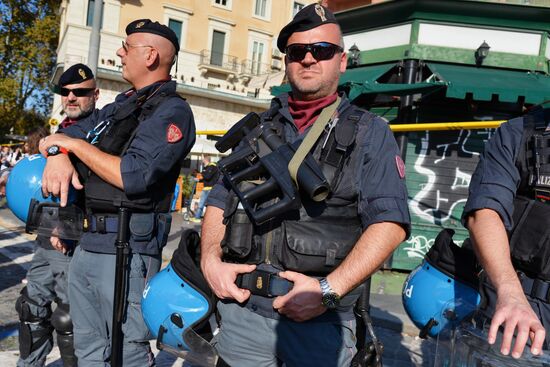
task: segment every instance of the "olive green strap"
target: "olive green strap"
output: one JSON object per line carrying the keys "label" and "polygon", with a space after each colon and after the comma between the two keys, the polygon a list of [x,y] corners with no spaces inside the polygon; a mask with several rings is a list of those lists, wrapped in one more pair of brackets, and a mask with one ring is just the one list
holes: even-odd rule
{"label": "olive green strap", "polygon": [[288,169],[293,180],[298,188],[297,175],[300,166],[311,149],[322,133],[328,123],[336,118],[337,112],[337,108],[340,104],[341,98],[338,96],[335,102],[329,106],[325,107],[309,131],[296,151],[288,165]]}

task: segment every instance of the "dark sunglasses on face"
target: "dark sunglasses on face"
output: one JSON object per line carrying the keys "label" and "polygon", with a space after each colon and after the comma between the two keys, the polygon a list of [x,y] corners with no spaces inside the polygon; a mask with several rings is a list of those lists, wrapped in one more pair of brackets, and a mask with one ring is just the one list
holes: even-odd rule
{"label": "dark sunglasses on face", "polygon": [[83,97],[89,95],[93,90],[94,92],[95,88],[78,88],[70,89],[61,87],[57,89],[58,94],[59,94],[63,96],[68,96],[71,92],[77,97]]}
{"label": "dark sunglasses on face", "polygon": [[327,42],[317,42],[319,43],[307,44],[301,44],[299,43],[288,45],[286,49],[286,54],[289,60],[295,62],[299,62],[303,60],[309,51],[317,61],[329,60],[334,56],[336,52],[344,52],[343,48],[337,45]]}

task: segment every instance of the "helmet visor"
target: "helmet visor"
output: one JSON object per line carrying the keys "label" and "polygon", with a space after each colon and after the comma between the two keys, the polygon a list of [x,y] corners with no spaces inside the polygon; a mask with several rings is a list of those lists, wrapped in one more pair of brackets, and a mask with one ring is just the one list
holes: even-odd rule
{"label": "helmet visor", "polygon": [[215,367],[218,360],[218,356],[216,351],[212,345],[200,335],[195,332],[191,327],[185,327],[182,322],[183,320],[177,314],[173,314],[165,320],[159,329],[157,341],[157,348],[175,355],[183,359],[190,364],[205,367]]}

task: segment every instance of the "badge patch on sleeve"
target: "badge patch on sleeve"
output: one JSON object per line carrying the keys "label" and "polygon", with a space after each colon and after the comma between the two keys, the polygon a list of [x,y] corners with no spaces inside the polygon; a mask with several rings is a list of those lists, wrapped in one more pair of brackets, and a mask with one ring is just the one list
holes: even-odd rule
{"label": "badge patch on sleeve", "polygon": [[175,124],[171,123],[168,127],[167,132],[167,141],[170,143],[175,143],[179,141],[183,138],[183,135],[181,131]]}
{"label": "badge patch on sleeve", "polygon": [[402,159],[399,155],[395,155],[395,160],[398,172],[401,179],[405,178],[405,165]]}

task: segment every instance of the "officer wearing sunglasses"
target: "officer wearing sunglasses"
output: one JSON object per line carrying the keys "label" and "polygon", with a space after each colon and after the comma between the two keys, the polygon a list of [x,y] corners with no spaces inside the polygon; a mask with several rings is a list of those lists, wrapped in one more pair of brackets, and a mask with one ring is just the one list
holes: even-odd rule
{"label": "officer wearing sunglasses", "polygon": [[[19,346],[20,356],[17,366],[34,366],[41,365],[53,348],[53,331],[56,330],[57,342],[64,367],[77,367],[77,358],[74,352],[74,341],[73,326],[69,311],[68,280],[69,266],[74,249],[74,242],[65,242],[67,248],[63,253],[56,250],[50,242],[50,238],[39,234],[36,239],[35,251],[28,271],[26,275],[27,283],[16,302],[16,309],[20,317],[19,335],[21,335]],[[54,89],[55,93],[61,94],[61,101],[66,118],[61,123],[61,129],[65,128],[88,116],[94,111],[99,92],[92,71],[85,65],[80,63],[71,66],[64,71]]]}
{"label": "officer wearing sunglasses", "polygon": [[[61,205],[67,202],[69,184],[84,194],[87,216],[84,231],[75,250],[69,271],[69,295],[74,326],[74,346],[79,366],[120,365],[127,367],[153,366],[155,362],[149,343],[150,334],[141,314],[141,297],[146,283],[160,268],[163,248],[167,241],[171,220],[169,212],[171,198],[182,163],[195,141],[195,128],[193,116],[189,106],[176,92],[176,82],[171,80],[170,71],[180,49],[180,42],[173,30],[161,23],[147,19],[137,19],[126,26],[126,38],[117,52],[122,67],[121,75],[132,87],[116,96],[115,100],[83,120],[49,137],[40,144],[40,151],[48,156],[42,179],[42,193],[59,196]],[[123,303],[117,304],[122,312],[122,335],[118,338],[113,337],[113,316],[115,267],[117,263],[115,247],[119,225],[118,210],[122,207],[129,211],[128,238],[128,261],[124,267],[127,273]],[[92,88],[93,85],[63,85],[60,93],[66,94],[67,101],[79,99],[78,94],[95,93],[81,88]],[[63,243],[53,243],[54,247],[63,250]]]}
{"label": "officer wearing sunglasses", "polygon": [[[349,366],[355,353],[355,317],[352,309],[361,292],[361,285],[408,235],[410,227],[404,166],[395,140],[385,120],[365,110],[350,104],[345,95],[337,93],[339,77],[346,69],[347,60],[339,25],[330,10],[316,3],[303,8],[279,34],[277,46],[285,55],[286,73],[292,91],[273,98],[270,109],[261,115],[262,126],[272,126],[282,140],[291,143],[307,138],[320,126],[324,127],[310,150],[330,185],[330,194],[322,202],[315,202],[301,192],[301,209],[291,209],[262,225],[254,225],[246,221],[234,192],[221,180],[210,192],[202,228],[201,268],[209,285],[220,300],[216,306],[222,323],[213,343],[223,360],[232,366]],[[237,159],[240,153],[237,147],[232,155]]]}
{"label": "officer wearing sunglasses", "polygon": [[70,125],[78,120],[90,115],[94,109],[99,96],[99,90],[96,86],[96,83],[92,71],[86,65],[78,63],[72,66],[63,73],[58,83],[54,88],[54,92],[61,95],[61,102],[64,114],[67,116],[61,123],[62,128]]}

